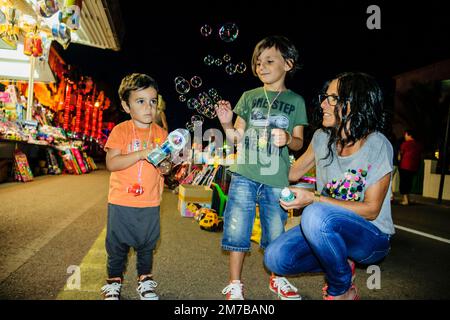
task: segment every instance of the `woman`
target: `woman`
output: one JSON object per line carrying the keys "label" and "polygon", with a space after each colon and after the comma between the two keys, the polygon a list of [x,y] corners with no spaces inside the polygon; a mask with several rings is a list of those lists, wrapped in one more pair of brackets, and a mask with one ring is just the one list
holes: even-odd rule
{"label": "woman", "polygon": [[325,272],[327,283],[323,291],[324,299],[331,300],[345,299],[350,300],[359,299],[356,288],[352,283],[354,272],[354,263],[371,264],[378,262],[386,256],[390,248],[390,237],[394,232],[390,204],[390,190],[393,147],[382,133],[386,123],[383,109],[381,89],[370,75],[359,73],[343,73],[325,84],[326,93],[319,96],[322,128],[316,131],[307,150],[291,167],[289,175],[290,181],[297,181],[315,165],[318,191],[314,192],[299,188],[290,187],[297,197],[290,202],[279,201],[284,209],[304,208],[300,225],[291,229],[271,243],[265,253],[265,263],[269,270],[278,274],[289,275],[308,272]]}

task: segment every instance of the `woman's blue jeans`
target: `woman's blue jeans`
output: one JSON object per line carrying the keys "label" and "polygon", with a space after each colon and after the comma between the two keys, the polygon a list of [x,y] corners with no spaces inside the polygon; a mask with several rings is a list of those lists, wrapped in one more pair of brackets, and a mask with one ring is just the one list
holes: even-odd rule
{"label": "woman's blue jeans", "polygon": [[300,225],[289,230],[271,243],[266,249],[264,260],[266,267],[271,271],[280,275],[290,275],[311,272],[325,272],[326,279],[328,284],[328,294],[335,296],[343,294],[348,291],[351,285],[351,269],[347,261],[348,258],[358,263],[365,264],[370,264],[378,262],[387,255],[390,249],[390,235],[385,234],[370,222],[353,212],[339,206],[321,203],[315,203],[306,207],[302,213]]}

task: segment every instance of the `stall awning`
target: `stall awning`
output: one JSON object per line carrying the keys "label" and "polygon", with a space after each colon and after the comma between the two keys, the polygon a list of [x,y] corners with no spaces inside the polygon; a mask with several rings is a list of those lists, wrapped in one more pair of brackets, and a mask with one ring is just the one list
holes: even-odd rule
{"label": "stall awning", "polygon": [[[116,51],[120,50],[119,32],[122,27],[120,14],[116,0],[84,0],[82,6],[81,12],[80,29],[71,32],[71,42],[104,49],[111,49]],[[16,0],[11,2],[16,8],[35,18],[36,18],[36,13],[33,7],[37,0]],[[56,14],[54,19],[57,19]]]}

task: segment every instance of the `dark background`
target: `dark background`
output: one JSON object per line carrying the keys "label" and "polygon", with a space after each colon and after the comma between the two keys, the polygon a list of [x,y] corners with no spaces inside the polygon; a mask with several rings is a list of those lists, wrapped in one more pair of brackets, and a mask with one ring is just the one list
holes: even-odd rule
{"label": "dark background", "polygon": [[[216,88],[222,97],[229,100],[234,105],[244,91],[261,85],[260,81],[251,74],[250,62],[253,49],[257,42],[266,36],[275,34],[284,35],[293,41],[300,53],[300,61],[303,67],[293,78],[287,81],[287,86],[305,97],[309,111],[314,107],[314,99],[325,81],[343,71],[362,71],[373,75],[377,78],[385,93],[386,108],[393,109],[394,76],[450,57],[450,46],[449,42],[450,20],[443,1],[425,1],[418,3],[407,1],[382,2],[378,1],[274,1],[270,2],[252,1],[136,1],[119,1],[121,17],[123,21],[121,50],[117,52],[73,44],[61,52],[64,59],[86,75],[91,75],[112,101],[112,106],[105,115],[105,121],[121,121],[127,118],[117,99],[117,89],[123,76],[132,72],[148,73],[158,81],[161,93],[167,102],[166,113],[170,130],[183,126],[196,111],[187,109],[186,104],[180,102],[174,84],[175,77],[182,76],[189,80],[195,74],[203,79],[202,88],[189,91],[188,97],[212,87]],[[233,62],[245,61],[248,70],[243,74],[227,75],[222,67],[206,66],[202,59],[208,54],[218,57],[230,53]],[[235,22],[239,28],[239,35],[235,41],[228,43],[219,39],[218,29],[227,22]],[[381,8],[381,30],[369,30],[365,24],[370,15],[366,13],[367,7],[374,4]],[[213,34],[207,38],[201,35],[200,27],[208,23],[213,29]],[[217,119],[205,120],[204,129],[220,126]]]}

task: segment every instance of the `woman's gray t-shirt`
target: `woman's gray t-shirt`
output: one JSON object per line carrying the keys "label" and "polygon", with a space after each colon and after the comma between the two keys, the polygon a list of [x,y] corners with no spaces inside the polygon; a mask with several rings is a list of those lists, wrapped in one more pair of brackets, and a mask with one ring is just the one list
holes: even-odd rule
{"label": "woman's gray t-shirt", "polygon": [[[365,190],[378,181],[384,176],[393,171],[393,148],[391,144],[385,136],[378,132],[371,133],[361,148],[352,155],[344,157],[337,156],[335,144],[332,147],[333,159],[330,164],[331,156],[327,158],[328,150],[328,145],[329,135],[320,128],[314,134],[312,141],[315,157],[317,185],[317,189],[322,195],[345,201],[364,201]],[[394,234],[395,232],[391,214],[391,206],[390,202],[392,177],[390,184],[379,214],[376,219],[371,222],[383,232],[387,234]]]}

